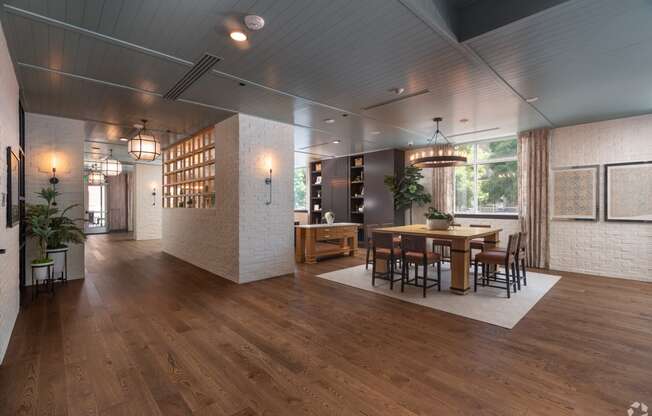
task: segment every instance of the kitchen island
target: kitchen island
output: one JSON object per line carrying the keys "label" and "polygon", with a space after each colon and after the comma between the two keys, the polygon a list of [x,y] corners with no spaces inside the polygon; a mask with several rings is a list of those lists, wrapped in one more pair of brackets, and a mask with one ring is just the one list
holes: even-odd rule
{"label": "kitchen island", "polygon": [[303,262],[312,264],[317,262],[318,257],[337,255],[347,255],[352,256],[356,253],[358,246],[358,230],[362,224],[354,223],[335,223],[331,224],[321,224],[299,225],[295,226],[296,243],[295,252],[295,258],[296,262]]}

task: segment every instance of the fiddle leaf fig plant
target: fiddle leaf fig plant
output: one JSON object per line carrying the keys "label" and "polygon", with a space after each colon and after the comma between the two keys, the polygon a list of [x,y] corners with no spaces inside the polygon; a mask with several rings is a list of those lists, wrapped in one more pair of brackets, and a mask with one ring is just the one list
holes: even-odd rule
{"label": "fiddle leaf fig plant", "polygon": [[384,183],[393,194],[394,206],[395,211],[402,211],[406,209],[410,209],[410,224],[412,224],[412,209],[415,204],[422,206],[431,202],[431,195],[426,191],[424,186],[419,181],[424,177],[421,173],[421,169],[413,166],[409,166],[404,169],[402,175],[396,176],[385,176]]}

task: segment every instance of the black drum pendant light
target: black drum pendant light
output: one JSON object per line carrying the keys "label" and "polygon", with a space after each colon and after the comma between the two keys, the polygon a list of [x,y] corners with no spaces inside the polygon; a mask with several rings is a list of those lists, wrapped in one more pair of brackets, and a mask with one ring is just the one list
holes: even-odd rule
{"label": "black drum pendant light", "polygon": [[[431,150],[427,155],[425,152],[421,152],[421,157],[418,157],[419,153],[410,160],[412,166],[420,168],[436,168],[456,166],[465,164],[467,161],[467,157],[459,155],[452,149],[446,151],[442,150],[435,151]],[[428,143],[432,145],[438,145],[437,141],[439,136],[443,139],[441,144],[452,144],[439,129],[439,123],[443,120],[441,117],[437,117],[432,120],[436,123],[436,130],[432,138],[428,140]]]}

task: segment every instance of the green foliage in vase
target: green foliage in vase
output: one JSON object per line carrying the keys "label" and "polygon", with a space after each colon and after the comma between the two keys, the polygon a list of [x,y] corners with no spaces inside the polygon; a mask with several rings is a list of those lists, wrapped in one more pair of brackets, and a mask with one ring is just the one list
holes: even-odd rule
{"label": "green foliage in vase", "polygon": [[421,173],[421,169],[413,166],[409,166],[404,169],[402,176],[385,176],[384,183],[393,194],[394,204],[395,211],[402,211],[406,209],[410,209],[410,224],[412,224],[412,209],[414,204],[421,206],[431,202],[431,195],[425,189],[423,185],[418,182],[424,177]]}
{"label": "green foliage in vase", "polygon": [[451,214],[439,211],[433,207],[429,207],[427,212],[423,215],[428,219],[432,220],[436,220],[440,219],[443,220],[449,220],[447,221],[451,222],[453,221],[453,217]]}

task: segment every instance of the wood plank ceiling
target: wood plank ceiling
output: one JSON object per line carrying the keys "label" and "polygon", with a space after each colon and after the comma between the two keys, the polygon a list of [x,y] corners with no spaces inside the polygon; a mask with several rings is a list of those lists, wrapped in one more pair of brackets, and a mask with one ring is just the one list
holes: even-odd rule
{"label": "wood plank ceiling", "polygon": [[[127,126],[147,117],[152,128],[187,134],[239,111],[296,125],[295,150],[323,155],[337,155],[384,148],[423,144],[431,133],[433,115],[444,116],[443,131],[461,141],[502,136],[521,130],[650,111],[648,95],[633,90],[633,82],[649,81],[649,71],[627,67],[633,62],[644,65],[651,56],[648,39],[652,30],[643,24],[650,11],[644,0],[619,2],[579,0],[565,2],[460,43],[439,28],[431,0],[316,0],[235,0],[211,1],[97,0],[9,0],[2,9],[2,23],[17,70],[27,111],[105,122]],[[177,102],[160,98],[204,52],[221,57],[215,68],[183,93]],[[256,13],[267,19],[264,30],[248,33],[249,40],[239,45],[227,37],[230,30],[243,29],[242,16]],[[611,103],[600,94],[615,94],[622,82],[614,71],[626,67],[630,80],[618,97],[620,103]],[[400,97],[389,91],[397,86],[405,89],[403,96],[415,96],[370,109],[364,109]],[[446,3],[460,13],[478,2],[459,0]],[[611,54],[619,63],[605,68],[595,68]],[[600,82],[610,81],[610,87],[590,90],[593,77]],[[642,25],[628,34],[618,29],[634,23]],[[598,44],[590,42],[596,27],[600,27]],[[541,99],[532,105],[523,99],[535,95]],[[631,48],[620,48],[634,41],[640,42]]]}

